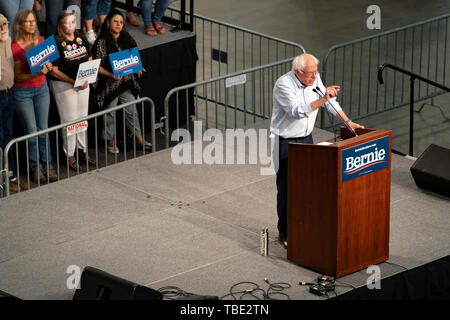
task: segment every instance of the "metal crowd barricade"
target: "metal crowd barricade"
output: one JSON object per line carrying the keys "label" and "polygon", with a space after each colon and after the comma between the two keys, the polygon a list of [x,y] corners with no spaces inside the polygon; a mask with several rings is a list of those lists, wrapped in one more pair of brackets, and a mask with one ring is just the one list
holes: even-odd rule
{"label": "metal crowd barricade", "polygon": [[[180,128],[180,123],[186,123],[186,128],[190,130],[190,109],[195,107],[195,121],[202,121],[203,129],[214,128],[218,129],[241,128],[260,119],[267,119],[271,117],[272,111],[273,86],[279,77],[291,69],[293,57],[284,60],[252,68],[175,88],[169,91],[164,101],[165,115],[165,128],[166,148],[169,148],[169,102],[174,101],[175,105],[176,129]],[[189,96],[189,90],[193,94],[194,106],[190,105],[188,98],[185,102],[186,118],[182,119],[180,113],[180,99],[180,95]]]}
{"label": "metal crowd barricade", "polygon": [[[194,32],[196,36],[196,46],[199,59],[197,63],[197,82],[213,78],[251,68],[283,60],[305,52],[305,50],[302,45],[267,35],[251,30],[213,19],[196,14],[194,14]],[[167,16],[180,15],[181,13],[178,8],[169,7],[166,13]],[[187,15],[191,20],[193,15]]]}
{"label": "metal crowd barricade", "polygon": [[[175,88],[168,92],[165,99],[165,129],[166,147],[169,148],[169,117],[176,117],[176,128],[180,128],[180,92],[185,92],[184,96],[186,107],[186,122],[189,127],[189,107],[195,108],[195,120],[203,119],[205,128],[209,128],[212,122],[216,128],[236,127],[247,124],[248,118],[266,118],[271,116],[271,96],[275,80],[291,67],[286,68],[286,61],[291,61],[297,55],[306,52],[302,45],[209,18],[195,14],[187,16],[193,20],[197,52],[199,58],[196,71],[196,83]],[[227,87],[225,79],[232,79],[240,76],[247,77],[245,84]],[[179,9],[169,7],[165,14],[172,16],[181,14]],[[175,103],[175,112],[169,109],[169,102]],[[194,98],[193,107],[189,102],[189,98],[192,94]],[[171,101],[172,95],[176,102]]]}
{"label": "metal crowd barricade", "polygon": [[[355,120],[396,108],[409,104],[409,79],[404,75],[400,75],[391,70],[385,74],[385,86],[380,86],[377,81],[377,68],[383,63],[393,64],[429,79],[447,86],[449,82],[447,66],[447,44],[449,37],[449,23],[450,13],[441,16],[405,26],[360,39],[339,44],[330,48],[322,64],[322,79],[326,85],[336,84],[341,85],[339,101],[347,115]],[[415,92],[415,102],[426,100],[446,93],[422,82]],[[321,128],[330,128],[333,123],[326,123],[326,119],[322,111],[321,116]]]}
{"label": "metal crowd barricade", "polygon": [[[15,159],[17,170],[17,183],[20,191],[20,182],[26,175],[26,181],[30,189],[30,185],[29,149],[28,146],[30,139],[35,139],[37,151],[37,162],[39,165],[39,148],[38,137],[45,134],[45,151],[48,159],[50,140],[50,135],[54,134],[54,146],[57,148],[52,150],[53,167],[57,174],[58,181],[64,177],[71,178],[68,159],[65,155],[66,161],[66,170],[62,169],[62,165],[60,162],[60,146],[59,129],[65,129],[70,126],[79,124],[85,121],[92,121],[89,127],[93,125],[93,129],[86,132],[86,146],[88,153],[95,151],[95,169],[89,169],[88,159],[84,163],[80,161],[78,143],[77,143],[75,156],[79,164],[76,172],[72,175],[79,175],[81,171],[80,165],[85,165],[87,172],[98,169],[109,165],[118,163],[120,159],[135,158],[139,156],[137,153],[142,151],[142,155],[146,154],[145,146],[139,147],[134,136],[134,129],[131,133],[132,137],[132,142],[127,143],[128,132],[126,127],[125,108],[136,104],[136,110],[141,116],[140,124],[142,134],[144,141],[146,136],[145,115],[145,111],[150,105],[150,126],[151,134],[152,152],[156,152],[155,117],[155,106],[153,101],[147,97],[143,97],[131,102],[98,112],[76,120],[58,125],[38,132],[13,139],[7,145],[5,149],[3,158],[5,163],[3,172],[8,172],[9,165],[8,160],[8,154],[15,145]],[[103,148],[100,147],[99,140],[99,123],[98,118],[112,112],[114,116],[115,136],[115,145],[118,146],[117,112],[122,112],[122,127],[123,149],[120,154],[108,155],[107,147],[107,142],[105,139]],[[25,169],[21,169],[21,162],[19,158],[19,150],[25,147],[26,161]],[[47,173],[43,182],[38,176],[37,182],[33,187],[38,186],[45,182],[49,182],[48,170],[49,166],[48,160],[46,164],[43,168]],[[95,136],[95,145],[92,151],[89,147],[89,132]],[[9,183],[6,183],[6,196],[10,195]],[[106,124],[106,118],[100,120],[104,130]],[[21,145],[20,142],[24,142],[25,146]],[[126,145],[131,143],[131,147]]]}

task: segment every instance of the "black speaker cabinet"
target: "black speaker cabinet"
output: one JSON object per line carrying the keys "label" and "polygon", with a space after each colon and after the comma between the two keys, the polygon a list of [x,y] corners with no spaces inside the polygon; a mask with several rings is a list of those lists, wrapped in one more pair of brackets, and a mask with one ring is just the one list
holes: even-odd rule
{"label": "black speaker cabinet", "polygon": [[0,303],[3,300],[21,300],[21,299],[5,292],[0,290]]}
{"label": "black speaker cabinet", "polygon": [[419,157],[414,163],[410,170],[416,184],[419,188],[425,189],[445,196],[450,197],[450,150],[443,147],[431,144]]}
{"label": "black speaker cabinet", "polygon": [[93,267],[88,266],[84,268],[80,281],[80,289],[76,290],[72,300],[162,300],[163,296],[160,292],[144,286],[139,285],[124,279],[115,276]]}

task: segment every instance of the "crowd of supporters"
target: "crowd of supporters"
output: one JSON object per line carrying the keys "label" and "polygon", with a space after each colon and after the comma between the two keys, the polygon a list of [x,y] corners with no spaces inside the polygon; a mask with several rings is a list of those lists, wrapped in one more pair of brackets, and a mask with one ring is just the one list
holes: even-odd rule
{"label": "crowd of supporters", "polygon": [[[61,123],[76,120],[88,115],[90,90],[92,90],[97,110],[107,109],[137,99],[140,89],[137,78],[142,72],[126,76],[114,76],[108,55],[115,52],[136,47],[136,42],[124,27],[126,21],[134,26],[140,26],[133,11],[133,1],[127,0],[126,15],[115,9],[115,1],[107,0],[46,0],[0,0],[0,62],[1,66],[0,81],[0,148],[4,150],[9,141],[13,140],[13,122],[16,115],[25,134],[31,134],[48,128],[50,101],[50,94],[54,96]],[[58,180],[53,166],[50,145],[43,134],[36,139],[30,139],[28,143],[27,160],[32,181]],[[170,0],[156,0],[153,11],[153,0],[140,0],[140,6],[146,34],[151,37],[166,33],[161,21]],[[53,34],[58,48],[60,58],[52,63],[45,64],[39,72],[32,74],[27,61],[26,53]],[[79,170],[79,158],[74,154],[81,154],[81,160],[90,165],[96,165],[95,160],[89,157],[85,132],[69,136],[63,131],[63,150],[68,159],[70,169]],[[74,88],[79,64],[93,59],[101,59],[97,81],[91,85],[86,82]],[[150,151],[152,145],[143,139],[135,105],[131,105],[125,109],[126,126],[135,137],[137,145]],[[107,113],[103,137],[107,142],[107,151],[114,154],[120,153],[115,143],[114,116]],[[11,193],[18,190],[16,165],[14,157],[14,150],[9,150],[9,169],[12,173],[9,183]],[[45,22],[39,30],[38,17],[45,15]],[[28,186],[22,178],[20,182],[20,190],[26,190]]]}

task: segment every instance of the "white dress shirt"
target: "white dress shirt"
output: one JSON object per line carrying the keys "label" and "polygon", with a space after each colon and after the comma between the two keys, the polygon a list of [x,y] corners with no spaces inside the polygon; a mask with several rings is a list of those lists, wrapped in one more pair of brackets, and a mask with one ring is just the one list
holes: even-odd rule
{"label": "white dress shirt", "polygon": [[[283,138],[290,138],[305,137],[309,135],[313,130],[319,108],[313,111],[311,108],[311,103],[319,99],[319,95],[312,90],[318,86],[324,94],[326,90],[323,84],[318,73],[313,86],[305,86],[300,82],[293,71],[289,71],[278,79],[275,84],[273,91],[273,108],[270,131],[273,134],[279,135]],[[335,115],[341,108],[335,97],[329,100],[336,110],[331,107],[330,102],[323,105],[330,112]]]}

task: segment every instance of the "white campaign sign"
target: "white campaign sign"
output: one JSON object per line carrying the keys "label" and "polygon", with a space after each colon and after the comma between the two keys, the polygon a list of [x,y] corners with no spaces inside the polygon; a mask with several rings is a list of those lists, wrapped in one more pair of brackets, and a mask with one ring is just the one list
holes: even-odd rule
{"label": "white campaign sign", "polygon": [[93,60],[85,62],[80,64],[79,67],[74,87],[77,87],[83,85],[86,80],[89,83],[95,83],[97,79],[98,72],[101,59],[95,59],[97,60]]}
{"label": "white campaign sign", "polygon": [[71,136],[76,134],[87,130],[88,125],[87,121],[83,121],[66,127],[67,135],[67,136]]}
{"label": "white campaign sign", "polygon": [[241,74],[243,75],[234,76],[236,77],[231,77],[226,79],[226,88],[233,86],[242,84],[246,83],[246,74]]}

